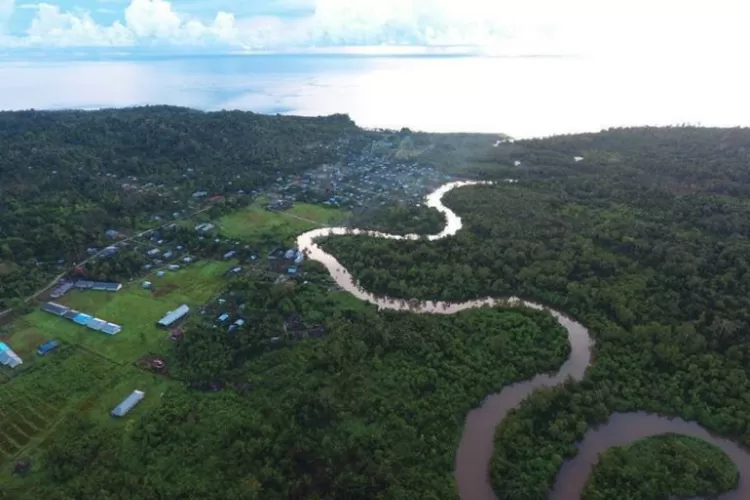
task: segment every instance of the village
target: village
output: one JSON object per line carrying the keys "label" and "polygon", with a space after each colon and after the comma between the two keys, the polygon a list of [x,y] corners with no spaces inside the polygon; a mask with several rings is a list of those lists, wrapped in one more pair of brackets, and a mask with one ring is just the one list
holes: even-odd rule
{"label": "village", "polygon": [[[168,390],[171,377],[169,346],[183,341],[193,324],[235,336],[249,327],[245,304],[226,289],[233,279],[279,284],[292,283],[301,287],[310,280],[323,279],[333,292],[337,289],[327,276],[308,272],[305,255],[294,246],[296,236],[308,230],[331,225],[344,225],[352,213],[393,204],[416,205],[432,190],[452,178],[433,166],[369,151],[344,154],[338,163],[316,165],[298,176],[280,176],[265,190],[243,190],[240,185],[228,183],[222,193],[199,187],[168,211],[158,211],[150,217],[151,228],[135,232],[116,227],[104,229],[98,241],[89,243],[84,259],[67,269],[69,263],[57,262],[62,277],[35,298],[33,309],[3,329],[0,345],[0,380],[13,381],[0,396],[0,406],[14,404],[15,412],[0,434],[0,457],[17,458],[29,452],[51,432],[51,424],[64,415],[93,405],[101,415],[125,419],[136,407],[158,405],[159,395]],[[282,336],[266,339],[273,348],[289,342],[320,338],[326,333],[323,325],[305,323],[299,315],[289,314],[283,321]],[[175,196],[163,185],[143,184],[134,176],[123,183],[123,190]],[[117,383],[103,392],[98,389],[108,377],[115,377]],[[49,378],[44,374],[54,366],[63,373]],[[76,373],[86,373],[76,391]]]}

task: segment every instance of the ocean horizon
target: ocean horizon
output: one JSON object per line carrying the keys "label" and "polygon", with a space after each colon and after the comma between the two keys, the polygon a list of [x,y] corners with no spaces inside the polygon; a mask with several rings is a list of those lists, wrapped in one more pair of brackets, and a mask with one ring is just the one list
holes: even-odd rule
{"label": "ocean horizon", "polygon": [[109,52],[98,55],[75,52],[47,54],[37,52],[31,58],[5,54],[0,60],[0,110],[43,109],[93,109],[164,104],[207,110],[238,109],[268,114],[323,115],[346,112],[358,125],[368,128],[402,128],[433,132],[475,132],[505,134],[518,138],[539,137],[568,133],[593,132],[612,127],[654,125],[750,126],[750,105],[745,98],[739,68],[729,71],[723,61],[650,58],[638,59],[546,55],[490,57],[461,54],[219,54],[142,54]]}

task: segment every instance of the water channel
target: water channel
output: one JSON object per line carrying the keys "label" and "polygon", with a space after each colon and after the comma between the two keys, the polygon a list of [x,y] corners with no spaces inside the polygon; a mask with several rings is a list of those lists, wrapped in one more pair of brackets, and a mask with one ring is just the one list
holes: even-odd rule
{"label": "water channel", "polygon": [[[315,243],[317,239],[334,235],[362,235],[379,238],[398,240],[426,239],[432,241],[455,235],[462,227],[461,218],[442,203],[443,195],[459,187],[492,183],[475,181],[459,181],[445,184],[426,197],[425,205],[434,208],[444,215],[447,224],[440,233],[432,235],[395,235],[374,231],[340,227],[316,229],[300,235],[297,240],[298,248],[310,259],[322,263],[339,286],[361,300],[374,304],[380,309],[437,314],[454,314],[461,311],[486,306],[515,307],[523,306],[550,312],[566,330],[571,347],[571,354],[556,374],[539,374],[529,380],[511,384],[498,393],[487,396],[479,407],[468,413],[456,456],[455,475],[459,495],[462,500],[493,500],[497,498],[492,489],[489,476],[489,466],[492,454],[495,428],[501,423],[509,411],[518,406],[536,388],[553,386],[561,383],[569,376],[576,380],[581,379],[590,363],[593,341],[584,326],[561,313],[536,303],[513,297],[480,299],[458,303],[397,299],[376,296],[360,287],[347,269]],[[646,437],[671,432],[700,438],[720,447],[732,460],[740,472],[740,482],[738,488],[719,497],[723,500],[750,499],[750,453],[733,442],[711,435],[696,423],[645,413],[612,414],[607,424],[588,431],[582,442],[578,443],[579,452],[577,456],[566,462],[558,473],[554,487],[549,496],[550,500],[571,500],[579,498],[591,471],[601,453],[610,447],[625,445]]]}

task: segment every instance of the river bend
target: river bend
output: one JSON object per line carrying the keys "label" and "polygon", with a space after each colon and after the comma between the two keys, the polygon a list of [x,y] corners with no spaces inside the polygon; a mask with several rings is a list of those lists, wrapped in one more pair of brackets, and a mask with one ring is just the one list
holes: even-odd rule
{"label": "river bend", "polygon": [[[492,455],[495,429],[510,411],[515,408],[537,388],[556,386],[569,377],[580,381],[590,363],[593,342],[586,328],[562,313],[536,303],[515,297],[478,299],[459,303],[435,301],[407,300],[376,296],[360,287],[350,273],[331,255],[322,250],[315,240],[334,235],[357,235],[396,240],[411,240],[426,239],[432,241],[455,235],[462,227],[461,218],[441,202],[445,194],[458,187],[493,183],[481,181],[458,181],[445,184],[427,196],[425,202],[426,206],[434,208],[444,215],[447,224],[442,231],[433,235],[395,235],[376,231],[338,227],[326,227],[301,234],[297,239],[298,248],[310,259],[322,263],[339,286],[361,300],[374,304],[380,309],[437,314],[454,314],[461,311],[486,306],[525,307],[549,311],[566,330],[571,347],[570,355],[556,374],[537,374],[532,379],[511,384],[498,393],[487,396],[479,407],[468,413],[456,455],[455,474],[459,496],[463,500],[493,500],[497,498],[492,489],[489,476],[489,466]],[[719,497],[724,500],[750,499],[750,453],[730,441],[711,435],[696,423],[644,413],[613,414],[607,424],[588,431],[583,441],[578,444],[579,454],[565,463],[558,473],[554,487],[549,496],[550,500],[570,500],[579,498],[591,471],[601,453],[610,447],[624,445],[646,437],[670,432],[698,437],[719,446],[733,460],[740,472],[740,483],[737,489]]]}

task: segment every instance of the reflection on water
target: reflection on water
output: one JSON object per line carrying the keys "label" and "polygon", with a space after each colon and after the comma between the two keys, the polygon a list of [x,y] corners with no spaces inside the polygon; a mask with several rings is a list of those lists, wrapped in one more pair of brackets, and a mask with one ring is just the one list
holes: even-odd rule
{"label": "reflection on water", "polygon": [[[313,230],[300,235],[297,240],[298,248],[311,259],[323,263],[338,285],[360,299],[376,305],[381,309],[436,314],[454,314],[460,311],[485,306],[525,307],[548,310],[566,330],[571,347],[570,355],[556,374],[539,374],[531,379],[506,386],[500,393],[487,396],[479,407],[468,413],[456,455],[455,474],[457,489],[462,500],[492,500],[496,499],[489,477],[489,466],[493,450],[495,429],[512,409],[516,407],[537,388],[561,384],[569,377],[575,380],[581,380],[591,361],[592,339],[584,326],[561,313],[538,304],[516,298],[488,298],[456,303],[397,299],[375,296],[359,286],[349,272],[331,255],[322,250],[315,240],[326,236],[350,234],[397,240],[435,240],[455,235],[462,227],[461,218],[442,203],[443,196],[452,189],[479,184],[492,184],[485,182],[460,181],[445,184],[427,197],[426,204],[442,213],[446,221],[446,227],[438,234],[423,236],[413,234],[401,235],[339,227]],[[750,499],[750,454],[732,442],[712,436],[697,424],[643,413],[628,414],[614,414],[606,425],[588,432],[583,442],[579,444],[579,455],[563,465],[549,498],[553,500],[571,500],[579,498],[592,466],[598,458],[598,454],[610,447],[629,443],[644,437],[671,432],[702,438],[722,448],[738,467],[741,477],[739,489],[720,497],[727,500]]]}
{"label": "reflection on water", "polygon": [[24,62],[0,61],[0,109],[92,108],[152,104],[166,104],[208,109],[243,109],[266,113],[286,113],[308,115],[349,113],[358,124],[368,127],[410,128],[431,131],[501,132],[520,137],[598,130],[612,126],[693,123],[708,125],[750,125],[750,100],[744,99],[742,64],[730,65],[711,60],[686,63],[680,61],[565,58],[397,57],[307,56],[215,56],[165,59],[46,62]]}

